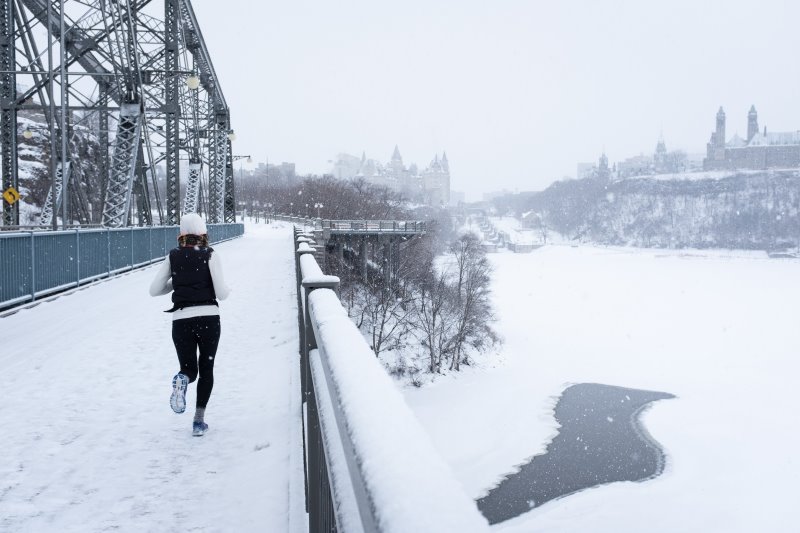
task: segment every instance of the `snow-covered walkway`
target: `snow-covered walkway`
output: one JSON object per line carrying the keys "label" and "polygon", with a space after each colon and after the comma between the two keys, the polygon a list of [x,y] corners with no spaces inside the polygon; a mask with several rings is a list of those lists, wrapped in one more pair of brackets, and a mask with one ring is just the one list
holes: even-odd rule
{"label": "snow-covered walkway", "polygon": [[0,319],[4,339],[0,348],[0,531],[239,531],[290,531],[288,508],[302,509],[302,455],[291,435],[299,428],[295,412],[297,335],[291,231],[289,225],[248,225],[245,237],[217,245],[232,294],[221,306],[222,336],[215,371],[215,385],[205,418],[211,429],[202,439],[190,436],[195,386],[190,386],[187,412],[176,416],[169,407],[170,379],[178,369],[170,332],[169,297],[151,298],[147,291],[155,270],[151,266]]}

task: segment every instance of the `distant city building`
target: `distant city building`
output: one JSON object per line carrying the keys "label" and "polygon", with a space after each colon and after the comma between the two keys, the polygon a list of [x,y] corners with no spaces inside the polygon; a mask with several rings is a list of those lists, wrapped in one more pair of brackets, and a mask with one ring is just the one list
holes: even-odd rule
{"label": "distant city building", "polygon": [[401,155],[398,146],[395,146],[391,159],[388,163],[384,164],[376,160],[367,158],[364,152],[360,158],[344,153],[338,155],[333,167],[333,176],[342,179],[351,179],[362,178],[370,183],[387,187],[403,194],[409,199],[423,202],[432,205],[450,205],[451,201],[449,160],[444,152],[440,159],[437,153],[434,158],[421,173],[415,163],[406,168]]}
{"label": "distant city building", "polygon": [[450,206],[456,206],[460,204],[465,203],[466,195],[463,191],[459,191],[451,190],[450,193]]}
{"label": "distant city building", "polygon": [[334,163],[333,174],[337,179],[352,179],[360,170],[362,163],[362,158],[341,152]]}
{"label": "distant city building", "polygon": [[602,153],[598,163],[598,167],[596,172],[596,176],[601,179],[608,179],[611,173],[608,164],[608,159],[605,153]]}
{"label": "distant city building", "polygon": [[514,192],[506,189],[501,189],[503,190],[497,191],[487,192],[482,194],[482,200],[485,202],[490,202],[495,199],[501,197],[512,194]]}
{"label": "distant city building", "polygon": [[577,178],[622,179],[631,177],[715,170],[786,168],[800,168],[800,131],[790,132],[768,132],[766,127],[760,132],[756,108],[752,105],[747,116],[747,137],[743,139],[737,133],[726,140],[726,114],[721,106],[716,116],[716,127],[707,145],[705,154],[688,154],[682,150],[668,151],[663,135],[660,135],[652,155],[640,154],[615,163],[609,170],[607,157],[603,153],[597,164],[587,163],[578,163],[577,170]]}
{"label": "distant city building", "polygon": [[607,155],[603,152],[600,157],[597,164],[581,163],[578,167],[579,175],[578,173],[578,178],[587,178],[608,179],[613,176],[614,171],[609,167]]}
{"label": "distant city building", "polygon": [[659,136],[654,153],[651,155],[642,154],[628,158],[616,164],[616,170],[615,177],[620,179],[637,176],[660,174],[678,173],[687,171],[690,167],[688,157],[686,153],[680,150],[668,151],[662,134]]}
{"label": "distant city building", "polygon": [[593,163],[589,163],[586,162],[582,163],[578,163],[577,168],[576,177],[579,179],[587,178],[592,176],[596,165]]}
{"label": "distant city building", "polygon": [[294,163],[283,162],[279,164],[263,163],[259,163],[252,171],[248,172],[249,175],[260,178],[266,178],[269,182],[289,184],[296,179],[296,171]]}
{"label": "distant city building", "polygon": [[444,152],[441,161],[437,154],[434,159],[422,173],[422,187],[426,203],[433,205],[450,205],[450,181],[449,164],[445,153]]}
{"label": "distant city building", "polygon": [[617,177],[628,177],[648,174],[652,173],[654,160],[652,156],[647,156],[641,153],[640,155],[627,158],[617,164]]}
{"label": "distant city building", "polygon": [[726,114],[721,106],[716,116],[716,129],[711,135],[703,165],[704,170],[751,169],[757,170],[771,168],[800,168],[800,131],[788,132],[768,132],[765,125],[763,132],[759,132],[758,119],[755,107],[751,106],[747,118],[747,138],[743,139],[737,134],[726,141]]}

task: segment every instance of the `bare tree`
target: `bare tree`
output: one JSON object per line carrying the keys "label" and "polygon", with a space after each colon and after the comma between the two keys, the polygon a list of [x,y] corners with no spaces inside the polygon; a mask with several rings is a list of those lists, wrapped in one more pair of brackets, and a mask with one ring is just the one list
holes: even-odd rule
{"label": "bare tree", "polygon": [[393,255],[394,266],[388,280],[385,276],[389,271],[370,271],[366,280],[359,278],[350,280],[348,289],[344,296],[351,317],[368,339],[376,356],[384,351],[403,348],[412,323],[411,315],[416,294],[415,285],[422,272],[419,257],[420,249],[425,250],[426,246],[421,239],[413,238],[398,246],[403,251]]}
{"label": "bare tree", "polygon": [[428,371],[433,372],[439,372],[443,361],[448,357],[451,343],[451,337],[454,326],[452,307],[451,288],[448,282],[448,274],[444,272],[438,272],[432,271],[428,279],[420,285],[414,308],[414,331],[422,346],[426,348],[428,359]]}
{"label": "bare tree", "polygon": [[451,352],[450,370],[459,370],[462,359],[465,355],[465,348],[469,347],[481,351],[495,344],[498,338],[489,325],[493,319],[489,297],[491,267],[477,236],[472,233],[466,233],[451,245],[450,250],[455,260],[454,288],[455,305],[453,309],[455,316]]}
{"label": "bare tree", "polygon": [[368,284],[363,292],[365,299],[363,306],[365,318],[362,328],[368,336],[372,348],[377,357],[383,351],[401,348],[408,333],[409,317],[411,301],[411,295],[381,284]]}

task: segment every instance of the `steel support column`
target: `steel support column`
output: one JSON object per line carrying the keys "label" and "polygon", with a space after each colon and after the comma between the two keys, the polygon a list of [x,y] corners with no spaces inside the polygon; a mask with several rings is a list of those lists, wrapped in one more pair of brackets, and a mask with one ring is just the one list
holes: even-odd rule
{"label": "steel support column", "polygon": [[[18,189],[17,158],[17,145],[16,82],[16,62],[14,10],[14,0],[0,0],[0,146],[0,154],[2,158],[2,185],[3,191],[12,186]],[[2,219],[3,225],[19,225],[19,212],[18,205],[11,205],[0,199],[3,204],[3,214]]]}
{"label": "steel support column", "polygon": [[139,144],[141,140],[141,129],[142,115],[140,104],[123,104],[121,108],[113,158],[112,169],[106,194],[103,217],[103,226],[108,227],[125,227],[128,223],[128,219],[133,180],[136,172],[136,162],[139,151]]}
{"label": "steel support column", "polygon": [[136,174],[134,180],[134,191],[136,198],[138,218],[137,222],[139,226],[152,226],[152,214],[149,190],[147,182],[147,170],[144,164],[144,154],[143,143],[139,142],[138,155],[136,159]]}
{"label": "steel support column", "polygon": [[209,144],[210,151],[209,172],[209,219],[214,223],[224,223],[226,169],[228,161],[229,144],[227,122],[227,116],[223,113],[217,113],[213,129],[210,135]]}
{"label": "steel support column", "polygon": [[200,189],[200,182],[201,164],[199,160],[190,160],[189,165],[189,174],[187,182],[184,204],[183,213],[199,213]]}
{"label": "steel support column", "polygon": [[[166,141],[166,201],[167,211],[166,224],[175,226],[180,220],[180,196],[179,151],[179,114],[180,110],[178,86],[179,80],[178,76],[174,74],[167,74],[165,81]],[[167,73],[176,73],[179,69],[179,0],[165,0],[165,66]]]}
{"label": "steel support column", "polygon": [[106,195],[109,180],[110,164],[109,149],[110,145],[109,138],[109,117],[108,106],[110,102],[109,84],[104,83],[99,86],[99,92],[98,127],[99,131],[98,140],[100,148],[99,168],[101,193],[100,198],[100,202],[92,212],[92,222],[97,223],[102,221],[102,216],[103,206],[102,202]]}
{"label": "steel support column", "polygon": [[367,236],[362,236],[359,249],[359,258],[362,278],[366,283],[367,279]]}
{"label": "steel support column", "polygon": [[233,170],[233,158],[231,141],[227,138],[227,153],[225,171],[224,209],[224,223],[236,223],[236,213],[235,192]]}
{"label": "steel support column", "polygon": [[219,222],[217,216],[219,209],[218,201],[220,196],[218,186],[217,173],[219,154],[219,144],[217,141],[217,124],[212,122],[209,126],[208,131],[208,209],[207,218],[211,223],[215,223]]}

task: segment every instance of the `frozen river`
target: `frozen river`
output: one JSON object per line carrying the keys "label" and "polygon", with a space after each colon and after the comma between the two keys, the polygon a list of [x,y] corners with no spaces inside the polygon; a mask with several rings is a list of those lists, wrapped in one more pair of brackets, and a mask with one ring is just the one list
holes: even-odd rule
{"label": "frozen river", "polygon": [[800,261],[768,259],[765,254],[717,251],[665,251],[591,247],[548,246],[528,254],[497,253],[490,256],[495,269],[493,293],[498,319],[496,326],[505,341],[499,355],[453,379],[447,377],[421,389],[408,389],[405,396],[471,496],[478,501],[536,456],[542,456],[561,431],[555,409],[562,392],[573,383],[599,383],[674,394],[677,398],[656,402],[640,416],[642,424],[665,451],[664,473],[648,481],[605,484],[552,501],[492,527],[504,532],[553,532],[596,531],[633,532],[718,531],[749,533],[753,531],[795,532],[794,498],[800,467],[795,455],[800,446],[795,393],[798,373]]}

